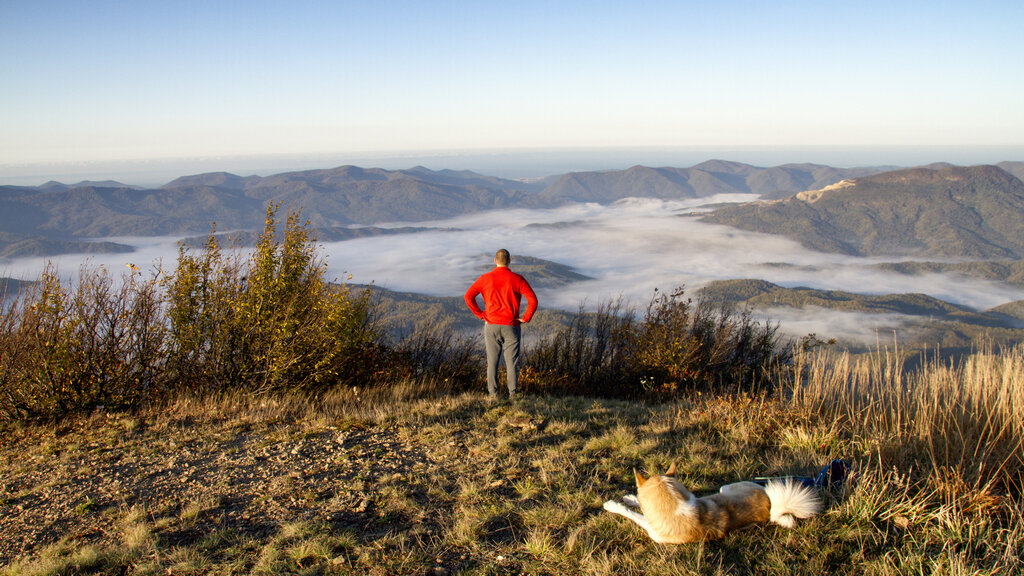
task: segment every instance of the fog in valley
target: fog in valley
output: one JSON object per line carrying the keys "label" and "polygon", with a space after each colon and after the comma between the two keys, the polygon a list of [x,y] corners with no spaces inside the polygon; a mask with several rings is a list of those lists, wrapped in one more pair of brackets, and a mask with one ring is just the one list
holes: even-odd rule
{"label": "fog in valley", "polygon": [[751,199],[747,196],[715,197],[700,201],[676,202],[632,198],[609,206],[578,204],[554,210],[493,212],[416,225],[436,227],[442,230],[407,236],[362,239],[326,245],[333,270],[351,272],[356,282],[371,281],[391,289],[442,295],[461,294],[465,284],[490,265],[490,258],[496,248],[507,247],[514,255],[523,254],[562,263],[595,280],[576,283],[548,294],[546,301],[560,307],[575,307],[581,299],[604,299],[621,294],[631,299],[647,299],[654,288],[669,289],[683,284],[692,290],[712,280],[736,278],[759,278],[787,286],[805,286],[873,294],[918,292],[977,308],[987,308],[1021,297],[1020,289],[941,275],[912,276],[880,272],[869,267],[886,259],[857,258],[813,252],[788,239],[699,222],[690,216],[699,212],[701,205]]}
{"label": "fog in valley", "polygon": [[[751,195],[732,195],[685,201],[629,199],[610,205],[574,204],[551,210],[509,210],[478,213],[442,221],[378,224],[382,227],[416,226],[434,228],[425,232],[367,237],[322,245],[328,266],[328,278],[435,296],[460,296],[477,275],[490,268],[493,251],[504,246],[512,252],[514,270],[518,254],[561,263],[592,279],[559,287],[537,289],[543,307],[575,310],[582,304],[592,307],[621,295],[633,306],[644,307],[656,289],[671,290],[682,285],[690,295],[713,279],[758,278],[788,287],[802,286],[867,294],[922,293],[979,310],[1024,298],[1022,290],[1005,284],[937,274],[913,276],[878,270],[873,265],[893,259],[861,258],[813,252],[788,239],[702,223],[694,215],[716,203],[750,201]],[[48,260],[55,262],[62,276],[74,276],[83,260],[91,266],[104,266],[118,276],[129,262],[151,273],[161,264],[166,271],[174,268],[180,238],[108,238],[137,247],[135,253],[90,256],[73,255],[43,259],[24,259],[8,262],[2,276],[34,280]],[[760,312],[781,323],[784,331],[797,336],[811,332],[872,343],[889,338],[904,325],[901,316],[779,308]]]}

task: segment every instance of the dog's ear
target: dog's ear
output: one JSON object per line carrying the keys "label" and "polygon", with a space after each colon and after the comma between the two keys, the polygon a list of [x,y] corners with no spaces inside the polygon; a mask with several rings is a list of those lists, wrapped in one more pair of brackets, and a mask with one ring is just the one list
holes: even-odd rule
{"label": "dog's ear", "polygon": [[676,473],[676,464],[677,463],[673,462],[668,470],[665,475],[671,477],[675,477]]}
{"label": "dog's ear", "polygon": [[634,468],[633,470],[636,484],[638,488],[642,486],[648,479],[642,475]]}

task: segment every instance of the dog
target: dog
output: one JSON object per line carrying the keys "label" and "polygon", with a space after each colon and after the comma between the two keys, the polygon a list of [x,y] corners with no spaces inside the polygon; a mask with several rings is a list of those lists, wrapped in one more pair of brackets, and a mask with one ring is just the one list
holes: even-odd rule
{"label": "dog", "polygon": [[[624,516],[643,528],[656,543],[679,544],[720,539],[732,531],[756,524],[772,522],[787,528],[795,527],[796,519],[808,518],[820,513],[822,504],[814,490],[791,480],[772,480],[764,487],[753,482],[745,481],[722,486],[719,493],[698,498],[685,488],[675,477],[676,467],[674,462],[666,474],[647,478],[634,470],[638,494],[625,496],[622,503],[612,500],[604,502],[603,509]],[[638,508],[640,513],[629,508]]]}

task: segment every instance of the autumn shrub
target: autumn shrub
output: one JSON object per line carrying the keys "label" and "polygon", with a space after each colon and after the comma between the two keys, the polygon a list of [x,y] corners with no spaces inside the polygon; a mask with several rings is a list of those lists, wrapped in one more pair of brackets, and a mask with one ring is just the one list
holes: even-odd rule
{"label": "autumn shrub", "polygon": [[624,307],[621,300],[603,304],[593,313],[580,310],[567,326],[531,350],[526,371],[526,387],[603,396],[669,398],[680,390],[698,388],[754,389],[768,386],[776,367],[789,363],[791,345],[780,338],[777,325],[753,320],[749,312],[736,312],[728,308],[690,300],[680,288],[670,293],[656,291],[641,317]]}
{"label": "autumn shrub", "polygon": [[49,266],[29,289],[4,300],[0,322],[0,419],[56,417],[97,407],[126,408],[181,393],[237,392],[259,394],[274,391],[310,391],[338,384],[373,385],[378,375],[392,373],[379,367],[389,359],[389,350],[379,341],[368,293],[325,281],[325,266],[316,245],[296,213],[279,229],[274,204],[268,207],[264,231],[250,256],[222,250],[213,233],[198,253],[182,247],[175,270],[158,272],[146,280],[134,265],[118,283],[104,268],[83,267],[76,282],[62,281],[54,268]]}
{"label": "autumn shrub", "polygon": [[223,365],[236,363],[235,356],[241,345],[236,340],[241,336],[234,328],[234,301],[238,298],[244,276],[244,264],[238,255],[225,256],[212,232],[201,253],[193,253],[183,245],[179,247],[177,266],[172,274],[164,276],[162,282],[165,292],[168,325],[167,370],[178,388],[193,391],[228,386],[231,380],[224,375],[232,372]]}
{"label": "autumn shrub", "polygon": [[51,417],[101,406],[116,408],[138,405],[160,388],[164,365],[163,348],[166,336],[159,291],[155,279],[143,279],[134,267],[117,284],[105,269],[82,267],[77,283],[62,282],[55,267],[48,266],[37,281],[19,295],[4,299],[0,329],[0,420],[33,417]]}
{"label": "autumn shrub", "polygon": [[164,279],[168,302],[169,337],[168,368],[178,385],[196,391],[237,389],[254,393],[289,390],[308,390],[333,384],[364,383],[373,375],[379,353],[368,292],[356,292],[345,284],[331,284],[325,280],[326,267],[305,225],[300,222],[298,213],[291,213],[279,233],[275,205],[267,209],[264,231],[247,262],[235,255],[225,254],[212,233],[199,254],[181,247],[176,270]]}

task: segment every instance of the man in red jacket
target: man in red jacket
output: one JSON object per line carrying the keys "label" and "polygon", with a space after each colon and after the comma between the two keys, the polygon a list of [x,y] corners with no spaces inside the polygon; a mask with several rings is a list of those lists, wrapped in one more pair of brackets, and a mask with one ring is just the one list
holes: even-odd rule
{"label": "man in red jacket", "polygon": [[[500,360],[504,358],[507,374],[507,384],[510,397],[515,397],[518,385],[518,374],[520,351],[521,323],[528,323],[536,310],[538,302],[535,294],[526,279],[507,268],[511,259],[508,250],[499,249],[494,258],[495,268],[479,277],[466,292],[464,298],[467,305],[474,315],[484,321],[484,336],[487,359],[487,384],[489,394],[493,397],[497,396],[497,371]],[[521,297],[525,297],[527,304],[525,312],[520,313]],[[480,309],[476,300],[477,295],[483,296],[484,310]]]}

